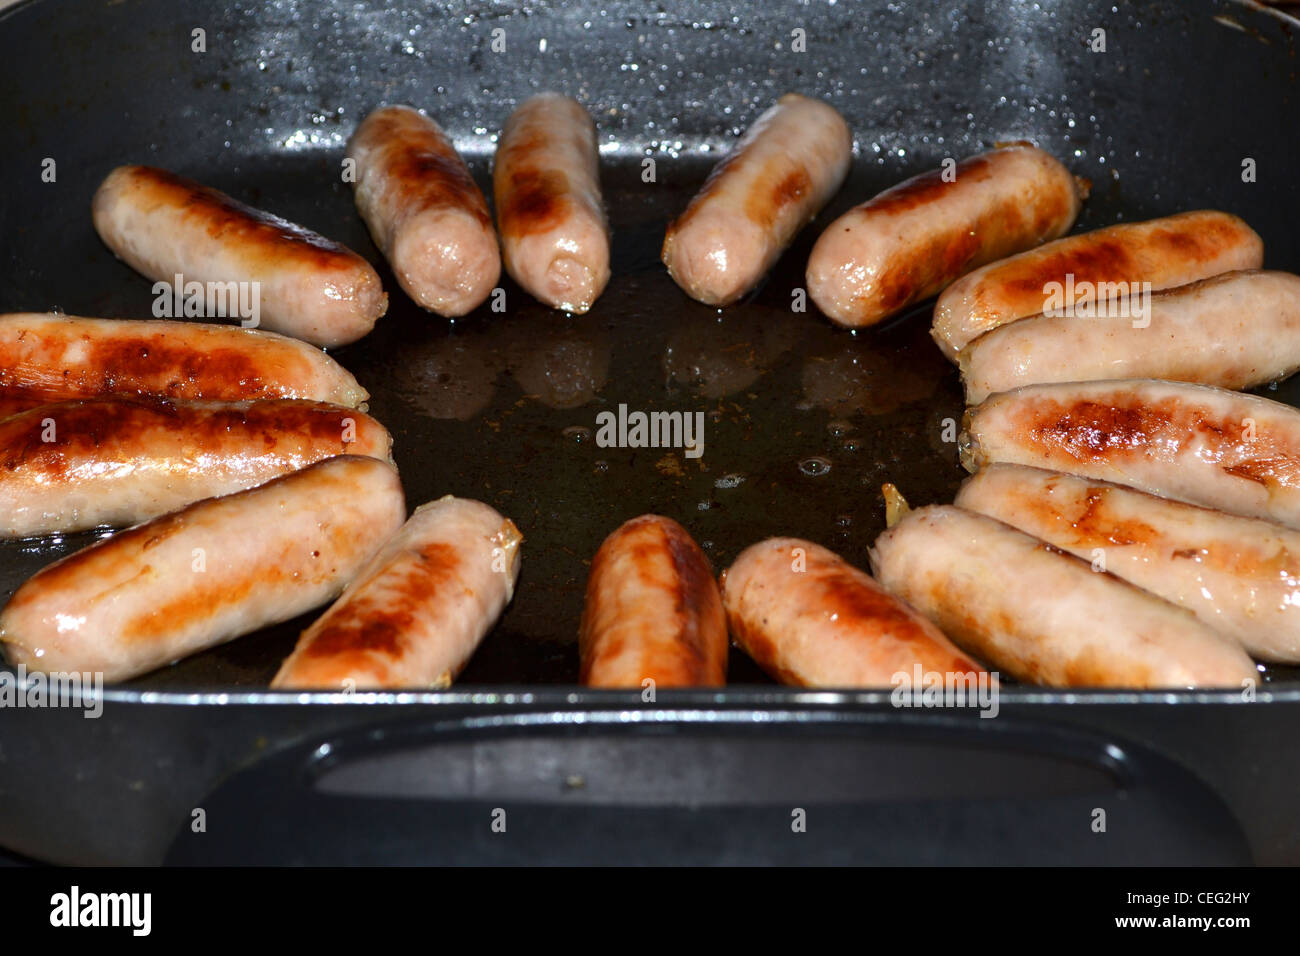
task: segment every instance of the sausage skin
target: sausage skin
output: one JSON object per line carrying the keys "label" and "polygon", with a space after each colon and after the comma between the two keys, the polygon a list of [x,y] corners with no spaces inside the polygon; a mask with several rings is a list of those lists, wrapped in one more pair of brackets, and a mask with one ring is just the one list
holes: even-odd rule
{"label": "sausage skin", "polygon": [[259,327],[328,347],[346,344],[363,337],[387,311],[387,298],[374,267],[350,249],[285,220],[240,203],[225,194],[155,167],[121,166],[107,176],[92,199],[94,226],[105,244],[128,265],[151,279],[170,283],[180,274],[185,282],[256,282],[259,286]]}
{"label": "sausage skin", "polygon": [[1277,662],[1300,663],[1300,532],[1261,520],[1242,517],[1169,500],[1121,486],[1017,465],[993,464],[966,480],[954,502],[957,506],[995,518],[1091,562],[1103,558],[1107,571],[1194,613],[1206,625],[1236,640],[1254,657]]}
{"label": "sausage skin", "polygon": [[463,316],[481,304],[496,286],[500,273],[500,254],[485,198],[450,140],[433,120],[406,106],[385,106],[370,113],[358,127],[348,145],[348,156],[356,162],[354,193],[357,208],[403,289],[421,307],[447,317]]}
{"label": "sausage skin", "polygon": [[592,560],[579,636],[582,684],[595,687],[642,689],[644,680],[654,680],[656,688],[724,685],[728,650],[725,614],[709,562],[685,529],[667,517],[644,515],[627,521],[607,537]]}
{"label": "sausage skin", "polygon": [[513,523],[482,502],[447,496],[419,507],[403,527],[359,572],[336,603],[302,634],[293,652],[285,661],[270,686],[285,689],[329,688],[349,689],[445,688],[452,683],[512,597],[519,570],[521,535]]}
{"label": "sausage skin", "polygon": [[587,112],[577,101],[557,93],[543,93],[526,100],[509,117],[499,140],[493,171],[495,200],[505,269],[524,289],[547,306],[579,314],[587,312],[604,289],[610,277],[610,235],[601,200],[598,150],[595,125]]}
{"label": "sausage skin", "polygon": [[1088,563],[993,519],[951,506],[929,506],[912,511],[877,539],[870,555],[873,572],[885,588],[923,613],[964,648],[1018,680],[1058,687],[1190,688],[1207,687],[1239,688],[1260,678],[1254,664],[1234,641],[1202,624],[1192,614],[1108,574],[1094,572]]}
{"label": "sausage skin", "polygon": [[1150,282],[1153,291],[1176,287],[1226,272],[1261,269],[1263,262],[1263,240],[1240,218],[1220,211],[1201,210],[1138,223],[1121,224],[1062,239],[982,267],[950,286],[936,302],[931,336],[951,361],[971,341],[996,327],[1026,317],[1042,314],[1048,307],[1049,285],[1135,283]]}
{"label": "sausage skin", "polygon": [[1073,225],[1083,200],[1080,186],[1063,165],[1047,153],[1025,142],[966,158],[949,171],[937,170],[910,178],[844,214],[828,226],[815,245],[808,261],[806,278],[809,295],[826,316],[843,327],[871,326],[915,303],[928,299],[974,268],[1063,235]]}
{"label": "sausage skin", "polygon": [[360,406],[369,396],[350,373],[322,351],[297,339],[266,331],[222,325],[164,320],[130,320],[85,318],[51,314],[19,313],[0,315],[0,393],[11,399],[30,398],[33,406],[52,401],[109,396],[154,396],[168,399],[226,401],[262,399],[301,399],[351,407]]}
{"label": "sausage skin", "polygon": [[1287,378],[1300,368],[1300,276],[1279,272],[1249,271],[1228,273],[1154,294],[1146,305],[1132,299],[1118,303],[1104,316],[1043,315],[1022,319],[987,332],[966,346],[958,356],[969,404],[977,404],[992,394],[1030,384],[1126,378],[1154,378],[1242,389]]}
{"label": "sausage skin", "polygon": [[824,102],[790,92],[757,118],[727,157],[716,166],[684,212],[668,225],[660,257],[674,280],[692,299],[722,307],[737,300],[761,280],[800,230],[810,223],[841,186],[851,164],[852,134],[839,112]]}
{"label": "sausage skin", "polygon": [[972,472],[993,461],[1027,465],[1114,482],[1184,502],[1300,527],[1300,410],[1256,396],[1199,385],[1148,380],[1125,380],[1027,386],[993,396],[967,412],[959,442],[963,464]]}
{"label": "sausage skin", "polygon": [[906,674],[910,682],[918,664],[923,673],[978,675],[984,670],[953,645],[929,620],[889,594],[865,573],[818,544],[794,538],[770,538],[745,549],[721,576],[721,588],[730,631],[737,645],[754,659],[769,675],[785,684],[808,687],[886,687],[897,684],[897,674]]}
{"label": "sausage skin", "polygon": [[240,493],[207,500],[106,538],[45,568],[20,587],[0,614],[0,638],[10,662],[35,671],[101,671],[106,681],[123,681],[247,633],[293,618],[333,598],[402,522],[406,508],[395,467],[373,458],[339,456]]}
{"label": "sausage skin", "polygon": [[169,513],[200,499],[236,492],[335,455],[354,454],[389,460],[391,437],[378,421],[354,409],[310,402],[178,403],[117,399],[98,399],[47,405],[0,420],[0,538],[76,531],[104,525],[123,527]]}

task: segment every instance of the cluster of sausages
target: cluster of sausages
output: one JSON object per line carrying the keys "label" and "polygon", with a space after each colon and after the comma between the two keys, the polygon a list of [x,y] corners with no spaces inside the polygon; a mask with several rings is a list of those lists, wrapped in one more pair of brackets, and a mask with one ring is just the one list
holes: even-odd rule
{"label": "cluster of sausages", "polygon": [[[387,309],[387,296],[372,265],[339,243],[158,168],[124,165],[108,174],[92,201],[94,225],[108,248],[151,279],[214,286],[251,282],[259,288],[259,329],[169,321],[119,321],[37,314],[0,315],[0,535],[15,538],[111,526],[128,528],[46,568],[19,588],[0,616],[0,637],[10,661],[33,669],[102,671],[108,680],[126,679],[338,599],[305,633],[272,684],[277,687],[439,687],[453,680],[513,595],[522,538],[513,524],[484,503],[448,497],[420,506],[409,519],[386,428],[362,410],[368,395],[350,374],[315,346],[342,346],[368,333]],[[366,116],[347,147],[357,208],[404,291],[422,307],[445,316],[460,316],[481,304],[498,281],[502,262],[522,287],[554,307],[585,313],[609,280],[609,236],[599,191],[595,126],[576,101],[544,93],[519,105],[501,136],[493,174],[500,243],[483,196],[448,138],[433,120],[408,107],[384,107]]]}
{"label": "cluster of sausages", "polygon": [[0,639],[10,662],[43,671],[101,671],[107,680],[124,680],[339,599],[306,631],[274,681],[280,687],[442,686],[458,672],[511,597],[518,572],[520,534],[511,522],[481,502],[447,497],[422,506],[409,519],[386,428],[359,408],[369,396],[351,375],[323,352],[304,342],[269,331],[188,322],[90,319],[55,315],[0,315],[0,379],[10,414],[0,420],[0,537],[17,538],[110,526],[127,528],[57,562],[23,583],[0,614]]}
{"label": "cluster of sausages", "polygon": [[[723,685],[730,639],[779,681],[806,686],[883,687],[912,672],[1012,678],[1057,686],[1226,687],[1254,679],[1257,660],[1300,662],[1300,411],[1238,390],[1283,378],[1300,368],[1300,277],[1262,270],[1263,242],[1241,219],[1210,209],[1068,237],[1088,187],[1036,146],[1017,142],[905,181],[849,211],[825,229],[807,263],[808,293],[832,321],[867,327],[935,295],[932,337],[962,374],[968,403],[959,455],[972,473],[953,504],[912,509],[887,485],[890,525],[870,550],[871,575],[811,541],[776,537],[746,548],[718,578],[689,533],[670,518],[644,514],[613,531],[593,557],[580,629],[581,682],[598,687]],[[0,536],[15,538],[108,526],[127,527],[37,573],[0,612],[0,640],[10,661],[38,670],[93,670],[120,681],[334,601],[302,635],[272,684],[284,688],[443,687],[455,678],[514,595],[522,537],[512,522],[482,502],[446,497],[407,512],[387,430],[364,411],[367,391],[321,349],[364,336],[388,307],[377,272],[351,249],[159,169],[116,168],[94,196],[94,223],[107,246],[139,272],[159,280],[260,283],[264,328],[14,313],[0,318]],[[483,303],[505,269],[539,300],[574,313],[587,311],[610,279],[609,231],[600,196],[595,126],[581,105],[555,93],[526,100],[505,123],[493,171],[497,226],[456,149],[434,121],[409,107],[381,107],[362,121],[349,145],[358,210],[404,291],[427,310],[456,317]],[[720,307],[745,295],[843,184],[852,159],[852,134],[828,104],[790,93],[761,115],[666,232],[662,259],[689,295]],[[1048,307],[1048,288],[1091,289],[1087,318]],[[1128,290],[1099,312],[1096,289]]]}
{"label": "cluster of sausages", "polygon": [[[912,509],[887,485],[891,525],[870,550],[874,579],[813,542],[777,537],[744,550],[716,584],[684,530],[663,518],[638,518],[611,536],[594,562],[582,632],[583,679],[602,686],[722,682],[727,634],[778,681],[805,686],[889,686],[915,670],[973,677],[989,667],[1020,680],[1063,687],[1240,687],[1259,677],[1253,660],[1300,662],[1300,412],[1263,398],[1229,391],[1277,381],[1300,369],[1300,276],[1264,271],[1262,239],[1237,217],[1209,209],[1067,237],[1089,188],[1045,152],[1019,142],[913,178],[854,208],[825,228],[806,265],[808,291],[823,313],[842,326],[867,327],[935,295],[932,335],[945,355],[960,366],[970,406],[960,440],[962,462],[973,472],[954,505]],[[750,289],[843,182],[849,159],[848,128],[827,105],[791,95],[763,114],[667,233],[663,257],[677,283],[699,300],[725,306]],[[1071,301],[1050,305],[1052,291],[1083,290]]]}
{"label": "cluster of sausages", "polygon": [[[482,304],[499,281],[502,263],[521,286],[548,305],[576,313],[587,312],[609,280],[609,232],[600,194],[595,126],[585,110],[569,97],[547,92],[524,101],[509,118],[499,140],[493,173],[500,242],[483,195],[454,146],[435,121],[407,106],[386,106],[364,118],[347,146],[346,177],[353,182],[357,209],[403,290],[424,309],[449,317],[462,316]],[[387,296],[373,267],[356,252],[302,227],[239,202],[221,192],[150,166],[123,166],[109,173],[93,199],[96,231],[120,259],[151,279],[170,282],[176,274],[196,283],[256,282],[260,290],[260,325],[328,348],[350,343],[367,334],[387,311]]]}

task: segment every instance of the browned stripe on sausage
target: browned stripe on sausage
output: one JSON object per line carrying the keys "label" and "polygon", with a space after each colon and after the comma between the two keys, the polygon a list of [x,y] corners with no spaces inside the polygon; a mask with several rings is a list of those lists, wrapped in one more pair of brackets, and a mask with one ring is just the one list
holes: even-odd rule
{"label": "browned stripe on sausage", "polygon": [[1018,425],[1033,443],[1060,451],[1077,461],[1112,461],[1163,453],[1172,442],[1183,448],[1194,438],[1204,442],[1205,457],[1225,473],[1270,487],[1300,485],[1300,455],[1279,433],[1286,430],[1260,428],[1251,441],[1244,438],[1242,421],[1210,418],[1201,407],[1181,405],[1175,398],[1147,403],[1132,399],[1121,405],[1087,398],[1067,403],[1039,400],[1020,409]]}
{"label": "browned stripe on sausage", "polygon": [[944,665],[935,661],[936,652],[939,648],[932,634],[915,614],[890,595],[864,582],[862,573],[837,557],[832,561],[810,563],[806,573],[815,574],[818,596],[817,605],[836,620],[837,625],[869,639],[884,634],[908,646],[910,652],[928,669],[951,673],[980,672],[984,669],[961,656],[950,657]]}
{"label": "browned stripe on sausage", "polygon": [[746,198],[745,213],[750,220],[765,230],[770,230],[789,207],[802,202],[812,188],[812,181],[806,166],[800,163],[791,168],[780,168],[788,165],[788,161],[780,163],[776,169],[767,169]]}
{"label": "browned stripe on sausage", "polygon": [[[1151,525],[1133,518],[1120,517],[1111,506],[1110,499],[1114,489],[1098,486],[1089,486],[1081,502],[1070,501],[1068,509],[1063,502],[1046,495],[1041,496],[1032,494],[1015,499],[1016,512],[1038,516],[1037,522],[1055,528],[1061,527],[1055,519],[1063,520],[1069,532],[1067,544],[1071,547],[1089,547],[1099,545],[1130,546],[1139,544],[1148,545],[1158,541],[1161,536],[1159,531]],[[1051,481],[1047,487],[1050,492],[1056,483]]]}
{"label": "browned stripe on sausage", "polygon": [[49,397],[34,390],[6,388],[0,391],[0,420],[61,399],[57,397]]}
{"label": "browned stripe on sausage", "polygon": [[[958,231],[951,228],[941,229],[930,239],[927,248],[908,258],[909,268],[896,268],[878,277],[876,285],[865,298],[872,310],[895,311],[911,303],[931,296],[957,278],[1016,247],[1040,242],[1055,234],[1070,211],[1073,199],[1068,190],[1051,190],[1022,197],[1020,201],[992,204],[969,228]],[[862,206],[862,212],[884,217],[904,215],[922,207],[939,204],[951,195],[950,190],[964,189],[989,179],[1004,156],[1000,151],[968,158],[957,164],[953,181],[944,181],[942,169],[921,174],[882,193]]]}
{"label": "browned stripe on sausage", "polygon": [[63,353],[63,339],[52,349],[44,348],[34,356],[32,348],[8,348],[0,341],[0,389],[24,389],[33,399],[42,398],[50,400],[142,393],[182,399],[233,400],[280,396],[283,392],[274,379],[266,377],[267,365],[242,349],[205,346],[201,341],[177,342],[174,335],[157,334],[103,338],[87,335],[78,337],[87,357],[73,369],[61,369],[61,381],[50,385],[48,377],[35,382],[31,373],[32,360],[54,362],[53,352]]}
{"label": "browned stripe on sausage", "polygon": [[393,661],[399,660],[409,652],[411,636],[437,596],[459,585],[462,562],[454,546],[441,542],[428,542],[418,548],[405,551],[400,556],[401,565],[391,565],[382,572],[383,590],[375,597],[350,602],[345,613],[332,615],[314,635],[298,656],[305,662],[318,659],[362,655],[381,655]]}
{"label": "browned stripe on sausage", "polygon": [[1144,227],[1140,225],[1115,227],[1071,241],[1064,247],[1016,264],[996,277],[1005,293],[1028,296],[1042,295],[1048,283],[1062,282],[1067,274],[1073,274],[1076,283],[1144,279],[1151,270],[1143,268],[1143,261],[1168,262],[1183,268],[1208,262],[1222,255],[1226,248],[1239,245],[1246,236],[1236,223],[1218,215],[1193,217],[1157,226]]}
{"label": "browned stripe on sausage", "polygon": [[531,127],[528,132],[508,138],[498,159],[501,169],[505,171],[502,187],[497,194],[501,234],[514,238],[546,232],[558,226],[568,214],[571,207],[569,180],[562,170],[544,167],[541,162],[550,148],[550,137],[541,130]]}
{"label": "browned stripe on sausage", "polygon": [[724,677],[725,654],[721,658],[716,649],[726,647],[724,618],[719,594],[709,561],[686,530],[670,519],[662,519],[659,525],[675,571],[677,621],[675,646],[680,647],[687,655],[678,662],[690,684],[720,683]]}
{"label": "browned stripe on sausage", "polygon": [[[278,554],[266,554],[255,566],[238,570],[235,577],[220,578],[213,572],[197,575],[192,587],[183,587],[160,597],[160,603],[122,624],[123,640],[149,642],[173,632],[177,622],[211,618],[222,609],[233,607],[244,601],[255,589],[268,590],[273,587],[312,586],[338,572],[338,563],[343,556],[356,555],[358,526],[350,521],[327,520],[321,522],[312,540],[288,540],[281,543]],[[322,500],[338,495],[338,488],[317,488],[317,493]],[[230,501],[224,498],[199,504],[214,507]],[[280,477],[281,481],[294,480],[300,473]],[[264,486],[242,492],[256,495]],[[339,475],[333,483],[347,480],[347,475]],[[188,512],[182,511],[174,516],[184,520]]]}
{"label": "browned stripe on sausage", "polygon": [[998,274],[998,281],[1005,294],[1024,296],[1044,296],[1047,284],[1063,282],[1068,273],[1074,274],[1076,283],[1140,278],[1140,269],[1137,262],[1137,249],[1131,240],[1108,237],[1088,237],[1057,251],[1039,254],[1006,270],[1006,276]]}
{"label": "browned stripe on sausage", "polygon": [[392,206],[406,213],[442,208],[457,208],[469,213],[484,226],[491,227],[491,221],[485,198],[450,140],[428,119],[405,110],[392,110],[372,115],[364,121],[364,137],[380,145],[385,177],[397,195]]}
{"label": "browned stripe on sausage", "polygon": [[[285,580],[286,576],[278,562],[265,562],[234,577],[216,577],[202,581],[202,587],[196,581],[168,592],[160,592],[158,602],[122,625],[123,642],[149,642],[173,633],[179,623],[211,618],[224,609],[236,606],[246,600],[254,588],[264,588]],[[141,573],[147,573],[152,569],[145,565]]]}
{"label": "browned stripe on sausage", "polygon": [[178,209],[187,224],[216,240],[245,248],[248,253],[271,264],[283,263],[287,259],[316,270],[325,271],[351,270],[365,262],[358,255],[340,244],[278,217],[246,205],[221,192],[155,167],[137,166],[128,168],[125,189],[146,196],[141,201],[145,207],[163,205]]}
{"label": "browned stripe on sausage", "polygon": [[[160,432],[189,449],[188,458],[215,451],[224,454],[272,454],[282,445],[291,443],[290,453],[322,458],[352,450],[359,452],[382,445],[382,427],[372,417],[351,409],[305,401],[261,402],[224,407],[132,399],[98,399],[47,405],[0,420],[0,471],[34,470],[50,483],[65,479],[70,468],[83,461],[111,461],[115,455],[143,459],[153,454],[171,454],[174,449],[155,445]],[[344,443],[344,419],[355,422],[356,442]],[[54,421],[54,441],[44,441],[46,418]]]}

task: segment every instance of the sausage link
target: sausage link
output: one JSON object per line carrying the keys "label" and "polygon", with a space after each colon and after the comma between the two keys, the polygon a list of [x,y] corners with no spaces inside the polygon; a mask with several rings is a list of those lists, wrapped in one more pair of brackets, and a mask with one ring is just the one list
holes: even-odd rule
{"label": "sausage link", "polygon": [[1262,268],[1263,240],[1241,219],[1220,211],[1201,210],[1138,223],[1121,224],[1066,238],[977,269],[949,287],[935,304],[932,336],[946,356],[953,361],[960,350],[980,335],[1009,322],[1043,313],[1048,307],[1051,286],[1124,284],[1150,283],[1153,291],[1176,287],[1226,272]]}
{"label": "sausage link", "polygon": [[668,226],[660,256],[673,279],[692,299],[722,307],[737,300],[761,280],[801,229],[810,223],[841,186],[851,165],[852,135],[842,116],[827,103],[788,92],[754,122],[727,157],[715,167],[685,211]]}
{"label": "sausage link", "polygon": [[536,298],[551,307],[579,314],[587,312],[604,289],[610,277],[610,238],[601,198],[596,127],[585,109],[575,100],[557,93],[542,93],[524,102],[509,116],[499,141],[493,170],[495,198],[504,264],[511,277]]}
{"label": "sausage link", "polygon": [[333,606],[302,634],[293,653],[286,659],[272,683],[273,688],[393,689],[398,688],[446,688],[455,679],[512,597],[519,570],[521,535],[513,523],[482,502],[447,496],[419,507],[398,533],[363,568]]}
{"label": "sausage link", "polygon": [[966,480],[955,501],[957,506],[995,518],[1091,562],[1103,560],[1105,570],[1192,612],[1205,624],[1239,642],[1252,656],[1278,662],[1300,663],[1300,532],[1267,522],[1172,501],[1122,486],[1017,465],[993,464]]}
{"label": "sausage link", "polygon": [[463,316],[481,304],[496,286],[500,273],[500,256],[486,201],[454,146],[435,121],[406,106],[386,106],[371,112],[358,127],[348,145],[348,156],[356,162],[355,197],[357,208],[405,292],[421,307],[447,317]]}
{"label": "sausage link", "polygon": [[1279,272],[1231,272],[1152,295],[1145,304],[1140,296],[1107,305],[1104,316],[1044,315],[1022,319],[986,333],[967,345],[958,356],[969,405],[981,402],[991,394],[1031,384],[1127,378],[1155,378],[1242,389],[1286,378],[1300,368],[1300,276]]}
{"label": "sausage link", "polygon": [[161,320],[129,320],[85,318],[52,314],[18,313],[0,316],[0,392],[10,399],[29,398],[31,407],[52,401],[109,396],[153,396],[171,399],[223,401],[262,399],[300,399],[356,407],[369,397],[351,374],[321,350],[299,340],[271,332],[214,324]]}
{"label": "sausage link", "polygon": [[126,680],[234,638],[292,618],[334,598],[402,521],[406,512],[400,483],[393,465],[371,458],[340,456],[240,493],[201,501],[181,510],[106,538],[43,569],[19,588],[0,615],[0,638],[10,662],[33,670],[102,672],[106,681]]}
{"label": "sausage link", "polygon": [[993,461],[1021,464],[1114,482],[1193,504],[1300,527],[1300,410],[1261,397],[1198,385],[1150,380],[1126,380],[1028,386],[996,395],[967,412],[959,442],[963,464],[972,472]]}
{"label": "sausage link", "polygon": [[793,538],[771,538],[745,549],[722,575],[721,588],[730,631],[736,643],[775,679],[787,684],[810,687],[887,687],[897,683],[897,674],[906,674],[910,682],[918,664],[923,673],[978,675],[984,670],[958,649],[928,620],[889,594],[872,579],[834,553],[811,542]]}
{"label": "sausage link", "polygon": [[725,616],[709,562],[685,529],[669,518],[645,514],[623,524],[606,539],[592,560],[580,630],[581,683],[589,686],[642,689],[644,680],[653,680],[658,688],[724,685],[728,648]]}
{"label": "sausage link", "polygon": [[806,277],[809,295],[828,318],[845,327],[869,326],[934,295],[974,268],[1063,235],[1075,222],[1082,200],[1080,187],[1066,168],[1047,153],[1025,142],[964,159],[950,171],[937,170],[910,178],[847,212],[828,226],[816,243],[809,258]]}
{"label": "sausage link", "polygon": [[0,536],[17,537],[81,530],[104,525],[127,526],[165,514],[203,498],[239,491],[329,457],[346,454],[388,459],[392,440],[383,426],[363,412],[326,404],[291,401],[236,403],[176,403],[102,399],[47,405],[0,420]]}
{"label": "sausage link", "polygon": [[931,506],[912,511],[878,538],[871,553],[872,568],[881,585],[926,615],[961,646],[1019,680],[1059,687],[1175,688],[1240,687],[1259,678],[1256,667],[1236,643],[1201,623],[1190,613],[1112,576],[1095,572],[1085,562],[998,521],[951,506]]}
{"label": "sausage link", "polygon": [[105,243],[123,262],[152,279],[171,283],[179,274],[186,283],[257,283],[259,288],[259,326],[327,347],[343,345],[365,336],[387,310],[387,297],[376,272],[366,260],[344,246],[280,218],[245,205],[216,190],[153,167],[124,166],[111,171],[96,192],[92,206],[94,226]]}

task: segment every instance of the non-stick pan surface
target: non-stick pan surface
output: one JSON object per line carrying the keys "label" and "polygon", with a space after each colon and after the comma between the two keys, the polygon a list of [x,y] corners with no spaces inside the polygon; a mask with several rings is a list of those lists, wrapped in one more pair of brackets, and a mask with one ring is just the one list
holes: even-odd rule
{"label": "non-stick pan surface", "polygon": [[[1300,271],[1295,215],[1296,21],[1248,4],[1207,0],[1142,2],[748,4],[736,2],[474,3],[289,2],[208,4],[186,0],[38,0],[0,14],[0,184],[0,308],[129,317],[151,314],[151,284],[115,260],[92,232],[88,204],[98,182],[117,163],[142,162],[171,168],[349,244],[376,263],[391,293],[390,311],[373,334],[336,354],[372,393],[371,411],[390,428],[410,506],[449,493],[483,499],[514,519],[527,537],[517,598],[451,693],[312,698],[260,693],[307,619],[243,638],[112,691],[100,721],[63,711],[9,711],[0,730],[0,843],[46,860],[157,862],[176,827],[232,769],[278,749],[363,722],[423,719],[482,729],[491,713],[556,727],[581,714],[641,707],[616,695],[577,691],[575,638],[588,562],[604,536],[627,517],[653,510],[681,520],[721,569],[746,545],[772,533],[814,538],[860,565],[883,522],[879,484],[893,480],[916,504],[949,499],[964,475],[943,427],[963,411],[958,377],[928,340],[926,307],[879,329],[852,334],[794,306],[807,254],[820,229],[843,210],[907,176],[1011,139],[1033,139],[1095,184],[1078,230],[1212,205],[1244,216],[1265,238],[1267,267]],[[454,323],[420,312],[400,293],[365,231],[339,172],[346,139],[362,115],[383,102],[424,107],[449,129],[486,187],[496,132],[517,102],[544,88],[567,91],[588,105],[600,129],[605,194],[614,230],[612,284],[586,318],[547,311],[505,279],[506,312],[483,309]],[[686,299],[657,261],[664,227],[747,123],[787,89],[827,99],[846,115],[857,139],[851,180],[751,298],[721,313]],[[1225,694],[1087,694],[1004,687],[1003,715],[1083,725],[1148,743],[1188,765],[1229,799],[1261,860],[1300,860],[1291,766],[1300,674],[1275,668],[1258,707],[1228,703]],[[885,694],[809,694],[772,686],[748,660],[734,654],[726,693],[672,692],[632,723],[707,726],[719,713],[788,728],[818,714],[895,720]],[[705,454],[597,447],[596,414],[618,408],[706,413]],[[9,593],[39,568],[94,538],[0,544],[0,590]],[[1296,404],[1300,382],[1268,394]],[[1256,182],[1242,181],[1244,159],[1255,160]],[[44,160],[55,160],[56,182],[41,180]],[[1090,49],[1097,30],[1105,31],[1105,53]]]}
{"label": "non-stick pan surface", "polygon": [[[128,317],[151,315],[151,283],[114,259],[92,230],[88,202],[98,182],[116,164],[139,161],[173,169],[351,245],[379,265],[392,302],[375,333],[335,354],[372,393],[371,411],[390,428],[410,506],[448,493],[483,499],[514,519],[526,537],[518,596],[461,679],[464,685],[574,682],[575,637],[589,559],[608,531],[648,510],[675,517],[694,534],[718,569],[760,537],[790,533],[822,542],[860,565],[883,522],[880,483],[893,480],[916,503],[949,499],[963,476],[946,426],[962,415],[958,377],[927,338],[927,306],[881,329],[855,334],[834,328],[811,306],[795,312],[809,246],[833,216],[906,176],[1012,139],[1031,138],[1095,183],[1078,230],[1210,205],[1242,215],[1265,237],[1268,267],[1300,270],[1294,215],[1294,46],[1284,22],[1234,5],[1049,3],[850,4],[762,8],[744,4],[463,4],[80,2],[45,0],[9,12],[0,28],[0,99],[10,110],[3,131],[0,308]],[[551,87],[586,102],[600,128],[605,193],[614,231],[612,284],[588,316],[575,319],[542,307],[504,278],[505,312],[483,308],[455,323],[420,311],[399,291],[359,218],[340,174],[344,143],[361,116],[380,103],[407,102],[426,109],[452,132],[486,188],[496,133],[517,101]],[[722,312],[688,300],[657,259],[664,228],[736,135],[786,89],[829,99],[851,122],[857,153],[852,179],[752,297]],[[302,618],[136,680],[138,687],[221,690],[264,687],[305,623]],[[598,448],[596,414],[619,408],[706,414],[705,454],[688,460],[680,450]],[[7,593],[42,566],[94,539],[91,534],[0,546],[0,587]],[[742,655],[732,655],[733,681],[766,681]],[[1256,160],[1257,182],[1242,182],[1245,157]],[[1095,29],[1105,30],[1105,53],[1089,48]],[[44,159],[55,160],[56,182],[42,182]]]}

